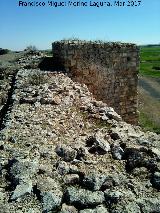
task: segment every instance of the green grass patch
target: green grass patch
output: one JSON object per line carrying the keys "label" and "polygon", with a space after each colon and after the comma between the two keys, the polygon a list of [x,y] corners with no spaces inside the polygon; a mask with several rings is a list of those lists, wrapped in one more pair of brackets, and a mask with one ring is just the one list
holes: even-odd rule
{"label": "green grass patch", "polygon": [[158,134],[160,134],[160,125],[156,124],[146,113],[142,112],[140,112],[139,120],[140,124],[141,127],[144,128],[145,131],[150,131],[154,132]]}
{"label": "green grass patch", "polygon": [[[141,62],[140,67],[140,74],[144,76],[159,77],[160,77],[160,61],[158,62]],[[159,70],[156,70],[155,67],[156,67],[158,68],[159,66]]]}
{"label": "green grass patch", "polygon": [[160,76],[160,46],[155,46],[157,47],[141,47],[140,50],[140,62],[141,60],[140,67],[140,75],[147,76],[149,76],[159,78]]}

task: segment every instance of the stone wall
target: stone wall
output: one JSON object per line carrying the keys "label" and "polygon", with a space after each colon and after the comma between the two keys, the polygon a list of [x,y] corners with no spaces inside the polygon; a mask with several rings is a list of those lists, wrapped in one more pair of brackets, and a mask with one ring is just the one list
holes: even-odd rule
{"label": "stone wall", "polygon": [[87,41],[61,41],[52,43],[53,55],[55,60],[64,67],[73,80],[86,84],[97,100],[102,100],[110,106],[114,108],[123,118],[126,121],[133,124],[137,124],[138,120],[137,107],[137,88],[138,78],[137,76],[139,68],[139,50],[137,46],[133,44],[119,43],[85,42]]}

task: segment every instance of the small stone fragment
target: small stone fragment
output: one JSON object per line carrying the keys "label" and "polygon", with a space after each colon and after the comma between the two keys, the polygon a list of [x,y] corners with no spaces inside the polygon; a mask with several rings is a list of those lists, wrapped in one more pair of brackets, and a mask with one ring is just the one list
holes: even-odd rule
{"label": "small stone fragment", "polygon": [[60,213],[78,213],[78,210],[73,206],[65,205],[67,204],[63,203],[62,206]]}
{"label": "small stone fragment", "polygon": [[64,182],[67,184],[75,184],[79,182],[79,175],[77,174],[67,174],[69,175],[65,175],[64,178]]}
{"label": "small stone fragment", "polygon": [[86,160],[86,157],[88,153],[88,150],[84,147],[78,147],[80,148],[76,149],[77,150],[77,154],[76,159],[84,161],[82,160]]}
{"label": "small stone fragment", "polygon": [[108,175],[110,176],[106,176],[106,179],[103,184],[101,188],[103,191],[107,189],[111,189],[112,187],[120,185],[120,183],[118,175],[116,176],[112,176]]}
{"label": "small stone fragment", "polygon": [[65,161],[67,162],[72,161],[76,158],[77,154],[77,151],[68,146],[67,146],[63,144],[59,145],[58,145],[55,150],[57,154],[58,155]]}
{"label": "small stone fragment", "polygon": [[44,98],[44,97],[40,99],[40,103],[43,104],[53,104],[54,102],[52,98]]}
{"label": "small stone fragment", "polygon": [[117,121],[121,121],[122,120],[121,116],[116,113],[113,108],[109,107],[108,107],[106,111],[106,115],[111,119],[113,119]]}
{"label": "small stone fragment", "polygon": [[78,174],[79,172],[79,171],[76,165],[71,165],[68,163],[64,161],[60,161],[58,162],[56,168],[57,166],[57,171],[60,175],[64,175],[69,173],[72,174]]}
{"label": "small stone fragment", "polygon": [[58,95],[54,97],[53,100],[53,104],[58,105],[61,103],[61,100],[59,96]]}
{"label": "small stone fragment", "polygon": [[105,140],[103,136],[104,135],[99,134],[95,134],[95,136],[89,137],[90,138],[86,141],[86,145],[89,147],[90,147],[88,151],[93,154],[100,154],[102,155],[108,153],[109,150],[110,152],[110,146],[108,142],[108,141]]}
{"label": "small stone fragment", "polygon": [[106,201],[107,202],[111,204],[111,203],[115,203],[115,204],[119,202],[122,198],[123,195],[122,192],[115,190],[110,190],[112,191],[107,190],[104,192]]}
{"label": "small stone fragment", "polygon": [[126,159],[127,160],[126,165],[126,169],[127,171],[131,171],[135,168],[137,167],[141,167],[145,166],[146,162],[144,161],[144,157],[143,153],[138,150],[134,148],[126,148],[124,154],[124,159]]}
{"label": "small stone fragment", "polygon": [[157,148],[152,148],[151,151],[151,153],[157,157],[157,160],[160,160],[160,150],[156,149]]}
{"label": "small stone fragment", "polygon": [[106,176],[101,174],[95,174],[97,173],[93,174],[95,173],[91,174],[87,176],[84,177],[83,181],[83,185],[87,188],[91,190],[92,190],[96,191],[101,189],[102,186],[106,179]]}
{"label": "small stone fragment", "polygon": [[115,144],[114,144],[111,149],[112,157],[117,160],[122,160],[124,154],[124,150],[119,146],[121,145]]}
{"label": "small stone fragment", "polygon": [[20,100],[20,104],[32,104],[36,103],[37,99],[38,98],[29,97],[31,98],[21,98]]}

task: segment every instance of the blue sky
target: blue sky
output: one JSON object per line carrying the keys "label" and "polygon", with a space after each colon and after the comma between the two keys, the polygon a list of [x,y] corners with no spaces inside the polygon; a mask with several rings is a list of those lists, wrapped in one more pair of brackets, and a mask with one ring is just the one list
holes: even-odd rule
{"label": "blue sky", "polygon": [[[140,7],[103,7],[99,8],[93,7],[62,7],[56,8],[47,6],[43,7],[18,7],[18,0],[0,0],[0,47],[15,50],[20,50],[30,45],[34,45],[39,49],[47,49],[51,48],[51,43],[56,40],[60,40],[65,38],[76,37],[83,39],[91,40],[100,39],[108,41],[112,41],[131,42],[139,44],[160,43],[160,0],[142,0]],[[48,0],[42,0],[47,5]],[[60,2],[69,0],[54,0]],[[90,0],[85,0],[89,4]],[[107,1],[106,0],[101,0],[101,2]],[[108,0],[108,1],[113,2],[113,0]],[[39,3],[41,0],[37,0]]]}

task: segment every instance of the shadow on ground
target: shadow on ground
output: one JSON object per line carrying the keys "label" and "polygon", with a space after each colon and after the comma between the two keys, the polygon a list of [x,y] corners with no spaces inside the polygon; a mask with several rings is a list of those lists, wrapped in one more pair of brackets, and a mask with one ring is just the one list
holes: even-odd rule
{"label": "shadow on ground", "polygon": [[60,71],[65,72],[65,70],[64,66],[61,61],[57,58],[53,57],[46,57],[44,58],[43,58],[41,62],[40,62],[38,66],[40,69],[40,70],[47,71]]}

